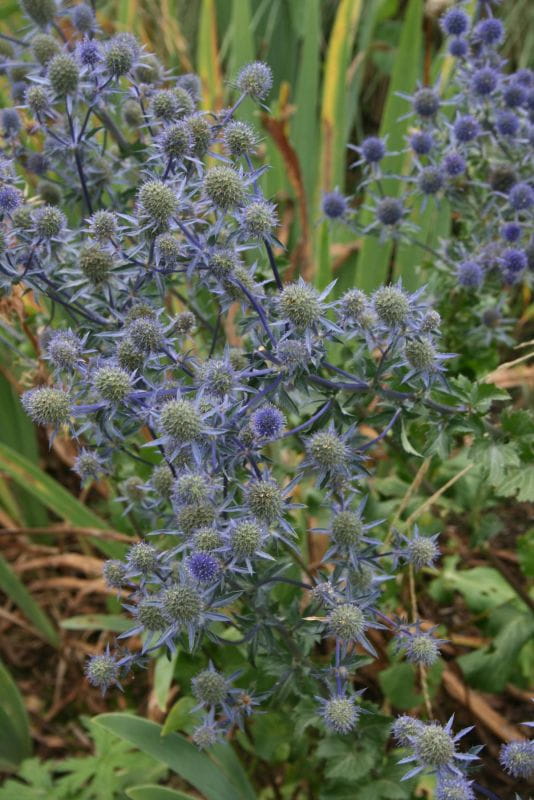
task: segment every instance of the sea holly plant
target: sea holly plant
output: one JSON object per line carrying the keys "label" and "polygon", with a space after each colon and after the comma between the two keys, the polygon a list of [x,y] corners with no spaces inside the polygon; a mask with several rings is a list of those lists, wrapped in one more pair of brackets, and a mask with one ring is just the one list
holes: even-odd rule
{"label": "sea holly plant", "polygon": [[[387,138],[370,136],[354,149],[357,157],[352,165],[361,175],[360,189],[366,187],[368,207],[355,207],[338,192],[325,195],[322,209],[327,218],[344,222],[360,234],[395,240],[399,247],[409,248],[414,266],[423,263],[423,272],[443,319],[447,337],[456,351],[467,333],[476,351],[495,353],[497,346],[513,343],[513,325],[524,309],[522,287],[531,287],[534,264],[532,154],[534,139],[534,74],[529,68],[512,71],[500,52],[505,39],[504,24],[492,15],[492,2],[479,2],[472,18],[463,4],[455,4],[440,19],[447,54],[453,61],[450,74],[430,86],[418,85],[411,94],[402,94],[410,127],[405,141],[403,174],[391,174],[391,159],[400,155],[389,148]],[[426,210],[438,232],[430,237],[421,218]]]}
{"label": "sea holly plant", "polygon": [[[60,11],[52,0],[24,0],[29,27],[4,64],[12,86],[13,106],[2,111],[3,149],[0,165],[1,275],[5,287],[22,282],[57,320],[44,326],[40,340],[46,376],[21,397],[26,413],[53,436],[66,430],[79,445],[75,469],[83,482],[105,475],[118,482],[119,498],[141,533],[123,557],[105,563],[104,580],[120,596],[133,624],[114,645],[87,661],[87,679],[100,690],[123,687],[132,670],[160,652],[206,654],[206,665],[191,681],[200,722],[191,736],[200,749],[212,746],[231,730],[243,728],[259,706],[268,713],[281,697],[312,689],[321,726],[334,735],[351,736],[365,710],[353,683],[359,667],[376,656],[374,632],[384,630],[408,661],[424,669],[437,662],[441,640],[417,619],[397,618],[383,611],[383,589],[398,571],[431,568],[440,554],[436,536],[414,529],[384,538],[368,509],[368,481],[376,448],[389,439],[399,440],[407,419],[454,436],[474,409],[458,401],[447,382],[447,364],[454,355],[440,350],[440,318],[424,288],[409,293],[400,282],[378,288],[371,296],[355,288],[334,299],[333,283],[321,292],[303,280],[285,281],[277,262],[277,208],[262,192],[256,130],[236,117],[242,103],[265,103],[273,81],[269,65],[257,61],[244,66],[234,78],[235,103],[211,114],[200,110],[201,85],[196,75],[172,75],[128,33],[102,38],[90,7],[78,6]],[[473,796],[467,767],[477,753],[459,753],[452,727],[412,720],[395,730],[401,744],[413,750],[411,774],[424,770],[436,774],[441,798]],[[357,148],[370,182],[377,181],[376,229],[397,236],[407,215],[402,200],[380,196],[380,163],[387,147],[378,138]],[[273,662],[256,686],[241,686],[241,672],[226,673],[217,666],[221,649],[242,646],[255,667],[268,652]],[[313,570],[303,556],[308,531],[304,509],[310,492],[317,496],[329,545]],[[417,189],[433,196],[445,186],[441,168],[417,161]],[[421,88],[415,96],[427,136],[440,108],[433,90]],[[323,203],[326,216],[345,216],[345,200],[333,193]],[[526,772],[523,748],[502,755],[507,769]],[[290,591],[285,605],[274,597],[281,587]],[[316,654],[318,643],[330,660]]]}

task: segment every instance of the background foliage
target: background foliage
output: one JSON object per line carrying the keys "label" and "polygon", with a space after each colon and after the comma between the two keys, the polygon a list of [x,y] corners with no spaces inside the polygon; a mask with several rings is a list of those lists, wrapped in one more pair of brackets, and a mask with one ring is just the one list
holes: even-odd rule
{"label": "background foliage", "polygon": [[[0,588],[7,602],[0,618],[4,664],[0,667],[0,754],[7,773],[21,766],[17,778],[7,777],[0,797],[123,798],[154,800],[202,796],[209,798],[294,798],[306,783],[307,762],[299,742],[310,733],[315,711],[305,698],[290,717],[259,717],[231,748],[222,744],[208,755],[198,753],[184,736],[191,728],[188,680],[199,667],[181,655],[173,663],[159,658],[126,697],[104,701],[82,683],[84,656],[105,643],[108,632],[125,629],[118,604],[99,578],[102,558],[122,555],[137,521],[122,517],[111,486],[102,481],[83,490],[70,470],[75,450],[69,441],[58,437],[51,450],[23,413],[17,398],[28,378],[23,369],[14,371],[6,341],[14,339],[29,368],[35,351],[35,321],[40,309],[20,288],[11,298],[3,297],[0,320],[0,524]],[[397,122],[402,110],[397,91],[411,92],[417,79],[447,81],[450,70],[435,17],[439,3],[423,5],[422,0],[233,0],[112,0],[98,4],[98,19],[104,31],[132,31],[169,66],[200,73],[206,108],[225,108],[228,95],[227,78],[254,56],[271,64],[275,79],[269,115],[248,108],[249,118],[264,130],[264,159],[271,167],[263,180],[265,192],[280,203],[286,276],[302,274],[321,288],[337,277],[336,292],[353,285],[369,290],[398,275],[411,290],[424,282],[429,264],[415,264],[413,250],[359,241],[320,220],[321,193],[336,187],[349,194],[355,177],[347,171],[347,144],[375,131],[387,136],[391,150],[400,150],[410,122]],[[460,450],[447,459],[421,458],[414,470],[395,452],[378,460],[372,491],[375,514],[430,524],[438,516],[446,526],[445,554],[440,571],[428,569],[417,589],[420,613],[440,625],[439,633],[449,640],[443,659],[428,677],[433,707],[455,711],[466,725],[475,717],[478,739],[488,746],[482,769],[489,784],[499,783],[502,797],[513,797],[515,786],[491,765],[501,739],[512,738],[529,712],[526,704],[534,662],[532,600],[527,588],[534,571],[528,501],[533,487],[515,446],[507,442],[485,454],[490,472]],[[321,742],[314,753],[316,774],[325,782],[322,797],[353,797],[350,784],[358,781],[360,798],[404,798],[417,791],[411,783],[402,789],[395,755],[383,756],[392,711],[413,711],[424,704],[416,672],[383,646],[379,662],[365,674],[371,701],[380,704],[380,715],[363,720],[365,745],[359,750],[333,738]],[[474,402],[499,403],[511,389],[516,403],[503,420],[510,439],[533,435],[522,412],[532,398],[533,374],[527,363],[501,371],[497,380],[484,385]],[[526,66],[534,45],[533,5],[522,0],[502,7],[510,32],[507,55],[517,67]],[[430,245],[447,232],[448,210],[426,212],[419,220]],[[1,31],[16,34],[22,23],[17,3],[6,0],[0,10]],[[533,313],[530,295],[524,293],[517,340],[527,342]],[[504,348],[490,361],[471,365],[474,375],[490,375],[500,363],[515,358]],[[421,433],[405,431],[403,446],[418,458]],[[467,378],[456,386],[459,398],[468,396],[472,389]],[[390,587],[407,604],[407,585]],[[432,791],[423,781],[417,790],[423,797]],[[309,497],[309,517],[318,512]]]}

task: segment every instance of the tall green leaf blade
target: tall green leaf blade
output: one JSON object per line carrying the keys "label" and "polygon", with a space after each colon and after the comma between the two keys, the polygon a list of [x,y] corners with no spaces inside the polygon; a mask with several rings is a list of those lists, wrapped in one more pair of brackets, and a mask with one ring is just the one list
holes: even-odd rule
{"label": "tall green leaf blade", "polygon": [[218,743],[211,748],[210,755],[213,759],[236,785],[238,785],[243,797],[247,800],[255,800],[256,794],[239,759],[234,750],[227,741]]}
{"label": "tall green leaf blade", "polygon": [[[9,419],[9,425],[1,425],[0,430],[0,441],[13,448],[36,464],[38,459],[38,451],[34,427],[23,410],[20,402],[11,385],[4,376],[0,374],[0,407],[5,419]],[[47,525],[48,519],[44,506],[20,487],[15,495],[20,501],[18,505],[21,518],[26,525],[33,526]]]}
{"label": "tall green leaf blade", "polygon": [[20,762],[31,755],[31,741],[28,716],[20,693],[12,677],[3,664],[0,661],[0,765],[10,768],[17,766]]}
{"label": "tall green leaf blade", "polygon": [[[388,158],[386,168],[389,173],[396,174],[402,172],[405,155],[401,152],[404,148],[404,136],[410,124],[409,119],[398,119],[410,109],[405,99],[398,96],[398,92],[413,93],[420,71],[422,48],[422,0],[410,0],[403,25],[394,64],[380,129],[380,136],[388,136],[388,149],[399,154]],[[368,292],[383,283],[387,277],[393,246],[391,241],[382,244],[373,236],[365,236],[358,259],[356,280],[352,283]],[[386,195],[397,196],[403,185],[400,181],[393,179],[383,180],[383,190]],[[365,211],[362,215],[362,224],[367,226],[372,220],[370,213]],[[373,205],[372,197],[366,197],[367,204]]]}
{"label": "tall green leaf blade", "polygon": [[304,26],[301,56],[295,90],[295,112],[291,122],[291,139],[299,158],[308,204],[311,207],[317,170],[317,157],[319,150],[319,132],[316,124],[318,108],[320,67],[321,23],[320,5],[319,0],[307,0],[304,16]]}
{"label": "tall green leaf blade", "polygon": [[[58,483],[37,466],[8,446],[0,443],[0,470],[6,473],[29,493],[36,498],[61,518],[76,527],[105,529],[106,525],[104,521],[85,506]],[[116,542],[94,539],[94,544],[105,554],[109,556],[118,556],[124,551],[124,546]]]}
{"label": "tall green leaf blade", "polygon": [[341,0],[338,6],[328,46],[325,62],[322,95],[321,120],[321,145],[319,187],[321,191],[327,191],[337,186],[343,189],[345,176],[346,150],[346,124],[347,72],[362,8],[362,0]]}
{"label": "tall green leaf blade", "polygon": [[17,606],[34,626],[51,645],[55,647],[59,646],[59,637],[50,619],[36,602],[15,573],[11,569],[5,560],[0,554],[0,588]]}
{"label": "tall green leaf blade", "polygon": [[120,737],[167,766],[178,774],[210,800],[250,800],[234,781],[229,779],[213,761],[182,736],[176,733],[161,737],[161,726],[147,720],[128,714],[113,713],[101,715],[95,718],[96,724]]}
{"label": "tall green leaf blade", "polygon": [[202,0],[200,8],[198,32],[197,53],[197,70],[202,83],[203,91],[202,106],[208,110],[216,110],[222,106],[223,98],[222,80],[217,41],[217,18],[214,0]]}
{"label": "tall green leaf blade", "polygon": [[[230,42],[229,77],[233,79],[244,65],[254,60],[255,56],[255,47],[252,29],[250,0],[232,0],[232,14],[230,24]],[[241,108],[239,114],[240,119],[250,122],[254,122],[254,106],[249,102],[245,102]]]}

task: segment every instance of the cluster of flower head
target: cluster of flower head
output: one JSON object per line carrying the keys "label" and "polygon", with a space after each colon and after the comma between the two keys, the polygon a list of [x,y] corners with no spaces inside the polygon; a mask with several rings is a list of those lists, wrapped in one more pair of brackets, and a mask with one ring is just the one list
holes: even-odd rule
{"label": "cluster of flower head", "polygon": [[[420,253],[431,261],[431,284],[438,295],[447,296],[451,290],[466,294],[471,311],[470,320],[478,316],[489,338],[498,337],[504,310],[514,295],[513,286],[531,282],[534,265],[534,187],[532,168],[534,137],[534,72],[525,68],[511,73],[498,50],[504,39],[503,22],[492,16],[491,3],[479,3],[475,20],[471,19],[461,3],[450,8],[441,19],[441,26],[453,64],[449,77],[432,86],[419,86],[413,94],[402,95],[407,104],[407,117],[412,125],[406,138],[406,152],[412,167],[401,175],[391,175],[388,156],[398,156],[388,150],[387,139],[371,136],[355,149],[365,185],[375,202],[364,212],[373,216],[370,224],[359,223],[346,198],[337,191],[325,195],[322,210],[327,218],[346,220],[365,234],[369,232],[422,246]],[[424,209],[429,203],[454,215],[454,230],[429,251],[426,236],[411,219],[412,209]],[[390,189],[396,180],[401,184],[397,192]]]}
{"label": "cluster of flower head", "polygon": [[[418,292],[410,294],[400,285],[382,286],[371,297],[353,288],[334,301],[331,286],[321,293],[303,280],[282,284],[275,262],[277,215],[258,185],[263,170],[253,164],[258,136],[253,127],[234,118],[245,98],[263,102],[272,84],[270,68],[258,61],[243,67],[235,81],[238,98],[233,107],[211,115],[199,110],[200,84],[195,75],[172,76],[127,33],[102,42],[90,7],[79,5],[68,10],[75,34],[67,46],[53,34],[54,3],[24,0],[23,6],[34,24],[23,44],[4,57],[3,70],[20,78],[12,109],[6,109],[0,178],[1,274],[6,284],[22,281],[47,302],[61,305],[71,324],[43,332],[41,346],[51,379],[23,394],[23,405],[32,419],[54,433],[67,428],[80,445],[75,470],[84,482],[119,472],[119,500],[149,535],[105,565],[105,579],[121,596],[133,627],[119,638],[142,642],[135,652],[124,648],[94,656],[87,665],[88,680],[104,691],[156,650],[197,649],[205,642],[233,646],[220,634],[227,627],[240,630],[240,642],[259,648],[286,647],[282,621],[252,611],[277,582],[289,581],[306,592],[306,610],[298,624],[306,627],[312,611],[322,634],[334,643],[333,663],[318,678],[328,691],[320,700],[322,717],[328,729],[344,734],[354,730],[361,710],[350,679],[362,649],[374,654],[368,631],[386,625],[410,663],[429,665],[439,656],[439,640],[421,624],[389,619],[378,610],[382,585],[399,563],[428,568],[439,555],[435,537],[414,532],[396,538],[388,552],[369,532],[380,523],[365,520],[362,492],[367,452],[390,432],[407,410],[437,419],[452,409],[431,399],[433,384],[445,391],[444,362],[450,355],[438,352],[440,318]],[[205,747],[250,713],[260,698],[231,685],[238,676],[225,676],[211,665],[194,678],[191,690],[206,714],[193,739]],[[314,479],[329,515],[325,569],[310,584],[286,578],[301,532],[294,529],[300,489]],[[368,441],[348,419],[355,416],[359,403],[378,397],[385,421],[375,440]],[[342,369],[328,360],[329,343],[348,343],[352,356]],[[230,308],[239,333],[232,348],[225,343],[223,320]],[[287,463],[278,457],[281,441],[294,454]]]}

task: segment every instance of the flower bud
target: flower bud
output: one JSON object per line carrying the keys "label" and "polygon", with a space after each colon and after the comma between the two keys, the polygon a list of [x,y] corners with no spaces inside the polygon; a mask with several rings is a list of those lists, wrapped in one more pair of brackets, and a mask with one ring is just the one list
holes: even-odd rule
{"label": "flower bud", "polygon": [[58,40],[51,35],[46,33],[37,33],[32,39],[30,44],[32,52],[37,62],[42,66],[46,66],[51,60],[55,56],[59,53],[61,49]]}
{"label": "flower bud", "polygon": [[55,94],[61,97],[75,93],[78,87],[79,77],[79,68],[74,58],[66,53],[60,53],[51,59],[48,68],[47,74],[52,89]]}
{"label": "flower bud", "polygon": [[198,625],[200,621],[201,616],[204,606],[201,596],[197,590],[186,584],[179,584],[162,591],[160,598],[161,606],[164,617],[169,623],[176,623],[180,625]]}
{"label": "flower bud", "polygon": [[89,683],[105,692],[109,687],[118,682],[119,667],[115,659],[108,653],[92,656],[88,661],[86,665],[86,675]]}
{"label": "flower bud", "polygon": [[365,621],[364,614],[358,606],[349,603],[345,603],[335,607],[330,613],[328,617],[328,623],[331,634],[345,642],[353,641],[360,637],[365,631]]}
{"label": "flower bud", "polygon": [[214,206],[222,210],[226,210],[242,204],[245,196],[244,184],[242,178],[233,168],[225,166],[216,166],[209,169],[206,173],[204,179],[204,192]]}
{"label": "flower bud", "polygon": [[69,395],[65,392],[61,390],[47,387],[39,387],[26,392],[22,395],[22,402],[25,409],[28,414],[35,423],[42,425],[50,425],[57,428],[68,422],[71,412],[71,405]]}
{"label": "flower bud", "polygon": [[351,697],[331,697],[324,705],[322,712],[327,728],[335,733],[346,734],[353,730],[356,725],[358,719],[359,713]]}
{"label": "flower bud", "polygon": [[253,515],[263,522],[267,523],[271,523],[278,519],[282,514],[283,510],[283,497],[279,487],[275,482],[268,480],[255,480],[248,485],[246,496],[247,505]]}
{"label": "flower bud", "polygon": [[139,191],[138,196],[139,203],[142,210],[150,219],[154,223],[160,226],[166,225],[170,217],[175,213],[177,206],[177,199],[172,189],[160,180],[149,180],[143,185]]}
{"label": "flower bud", "polygon": [[95,389],[102,399],[114,405],[118,405],[124,402],[129,394],[132,390],[132,380],[129,374],[119,366],[105,366],[96,370],[93,376],[93,384]]}
{"label": "flower bud", "polygon": [[279,307],[281,315],[295,326],[298,330],[303,330],[311,327],[317,323],[321,315],[321,305],[318,294],[314,287],[301,281],[302,282],[286,285],[279,296]]}
{"label": "flower bud", "polygon": [[31,20],[41,27],[45,27],[52,22],[57,11],[55,1],[53,0],[20,0],[21,5],[23,10]]}
{"label": "flower bud", "polygon": [[176,441],[180,443],[186,443],[194,441],[200,437],[202,429],[202,420],[200,415],[191,402],[182,399],[169,401],[162,406],[160,413],[160,425],[165,434],[171,437]]}
{"label": "flower bud", "polygon": [[242,93],[247,94],[255,99],[262,100],[268,95],[272,87],[273,81],[273,77],[271,69],[267,64],[259,61],[255,61],[244,66],[239,73],[236,80],[237,87]]}
{"label": "flower bud", "polygon": [[401,289],[394,286],[385,286],[378,289],[373,296],[373,303],[374,309],[381,322],[389,327],[394,328],[401,326],[407,321],[410,311],[410,305],[408,297]]}
{"label": "flower bud", "polygon": [[258,524],[250,520],[245,520],[238,523],[232,531],[230,545],[233,556],[242,559],[248,559],[253,558],[262,541],[262,531]]}

